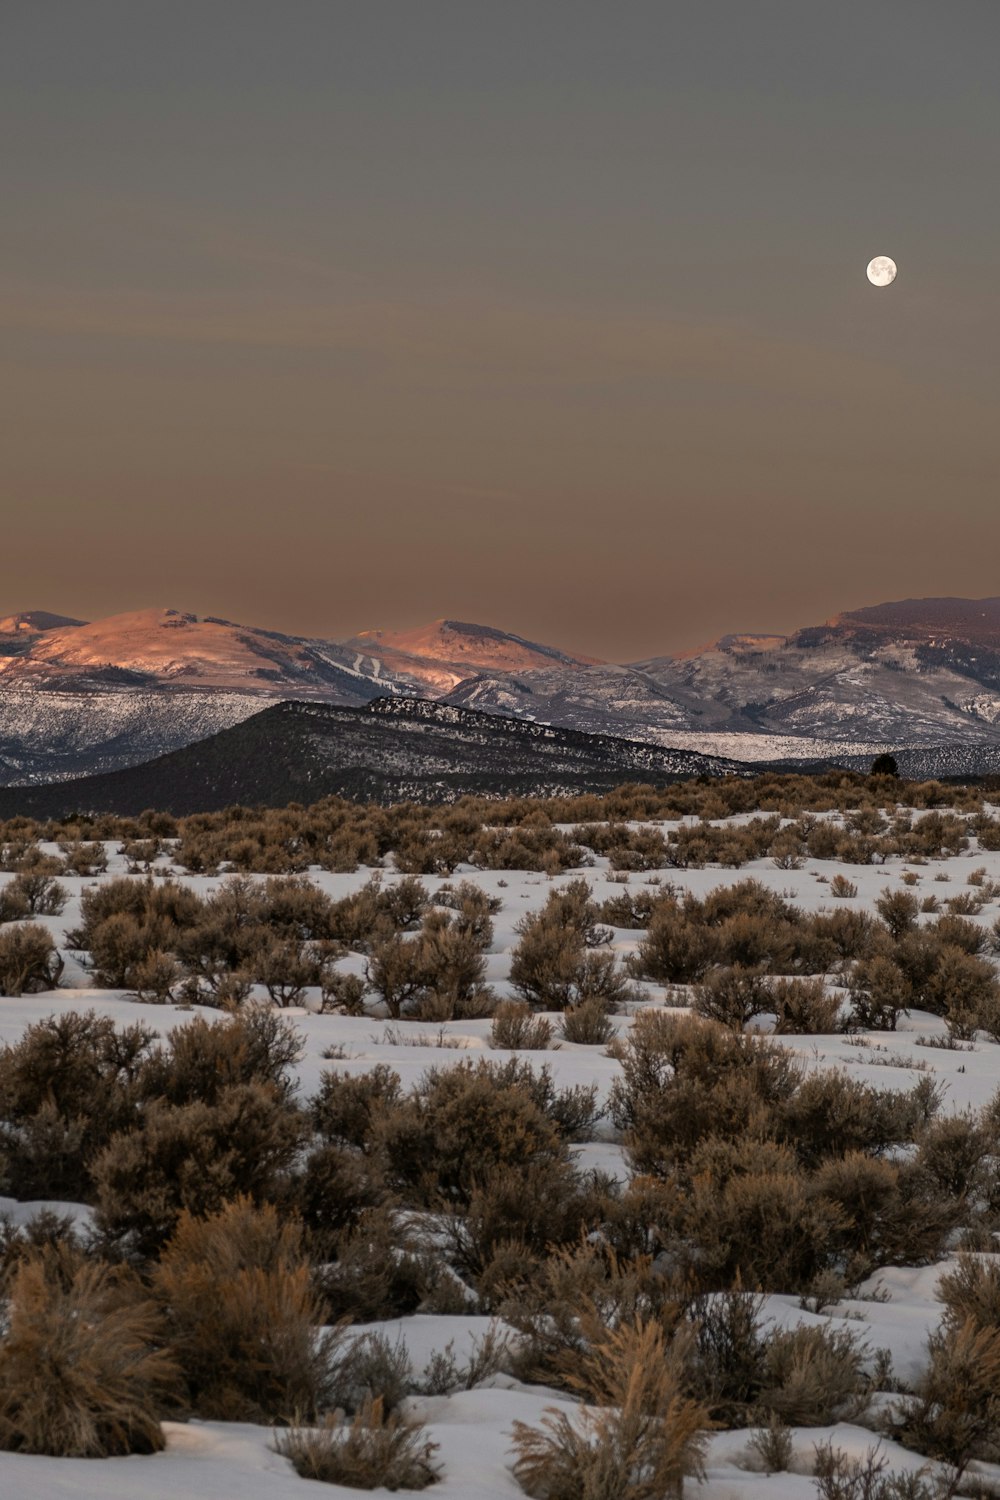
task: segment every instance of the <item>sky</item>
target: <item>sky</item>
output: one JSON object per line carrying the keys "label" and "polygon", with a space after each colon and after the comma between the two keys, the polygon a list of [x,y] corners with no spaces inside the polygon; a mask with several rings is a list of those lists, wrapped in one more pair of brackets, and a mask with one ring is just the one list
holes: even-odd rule
{"label": "sky", "polygon": [[[692,648],[730,630],[787,631],[860,605],[916,595],[998,595],[1000,432],[1000,90],[1000,4],[985,0],[281,0],[2,0],[0,41],[0,613],[39,608],[89,618],[158,604],[328,638],[444,617],[481,622],[610,660]],[[892,288],[871,288],[864,267],[882,252],[899,263]]]}

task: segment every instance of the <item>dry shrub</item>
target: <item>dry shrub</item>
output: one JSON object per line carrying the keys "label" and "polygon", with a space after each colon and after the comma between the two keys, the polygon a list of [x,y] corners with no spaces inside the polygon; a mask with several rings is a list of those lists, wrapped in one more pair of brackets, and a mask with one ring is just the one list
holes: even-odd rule
{"label": "dry shrub", "polygon": [[857,896],[858,890],[857,884],[851,881],[841,873],[837,872],[831,877],[829,885],[830,894],[836,898],[845,899],[850,899]]}
{"label": "dry shrub", "polygon": [[556,1125],[524,1085],[520,1072],[505,1073],[486,1063],[461,1063],[449,1068],[430,1070],[416,1089],[376,1123],[377,1137],[390,1185],[408,1196],[409,1201],[430,1205],[440,1202],[465,1203],[478,1183],[494,1169],[506,1166],[526,1167],[539,1162],[566,1163],[566,1145]]}
{"label": "dry shrub", "polygon": [[493,995],[483,983],[486,963],[474,926],[447,912],[436,910],[425,913],[419,934],[411,938],[394,931],[372,938],[366,970],[368,982],[395,1020],[410,1010],[424,1018],[442,1020],[486,1014],[492,1007]]}
{"label": "dry shrub", "polygon": [[0,924],[20,921],[26,918],[29,914],[28,906],[23,891],[18,888],[16,881],[10,881],[0,889]]}
{"label": "dry shrub", "polygon": [[831,1240],[830,1253],[835,1258],[839,1249],[844,1274],[852,1282],[863,1279],[878,1264],[925,1264],[943,1253],[948,1237],[962,1216],[961,1200],[944,1195],[917,1166],[880,1160],[860,1151],[826,1161],[815,1174],[813,1185],[816,1194],[839,1210],[842,1218]]}
{"label": "dry shrub", "polygon": [[386,1414],[396,1411],[416,1387],[413,1367],[406,1345],[399,1336],[394,1344],[382,1333],[374,1332],[355,1337],[340,1360],[337,1375],[337,1403],[351,1413],[361,1409],[367,1401],[380,1396]]}
{"label": "dry shrub", "polygon": [[495,1010],[491,1027],[490,1043],[493,1048],[501,1050],[546,1050],[551,1046],[553,1035],[553,1025],[543,1017],[535,1016],[530,1006],[522,1002],[507,1001],[499,1004]]}
{"label": "dry shrub", "polygon": [[387,1195],[377,1165],[353,1149],[326,1143],[315,1148],[305,1160],[295,1178],[294,1201],[309,1232],[313,1246],[324,1259],[332,1238],[355,1223],[363,1212],[382,1203]]}
{"label": "dry shrub", "polygon": [[60,1214],[49,1208],[43,1208],[31,1214],[25,1222],[18,1224],[7,1214],[0,1215],[0,1295],[6,1295],[6,1288],[15,1269],[41,1251],[57,1250],[59,1254],[70,1257],[81,1249],[73,1216]]}
{"label": "dry shrub", "polygon": [[667,984],[692,983],[701,980],[717,959],[718,947],[715,934],[699,921],[687,915],[687,911],[671,899],[654,911],[650,918],[646,935],[639,945],[632,963],[633,970],[638,976]]}
{"label": "dry shrub", "polygon": [[304,987],[321,984],[326,959],[340,952],[334,943],[335,909],[330,899],[310,882],[299,877],[272,879],[261,885],[241,876],[228,881],[202,903],[196,919],[176,932],[176,950],[190,977],[193,999],[202,991],[221,1002],[235,981],[243,991],[251,982],[263,982],[276,1003],[287,1004],[301,997]]}
{"label": "dry shrub", "polygon": [[267,879],[263,884],[251,884],[251,911],[254,919],[278,937],[306,942],[332,939],[334,904],[329,896],[307,878],[292,875]]}
{"label": "dry shrub", "polygon": [[786,870],[801,868],[801,842],[793,830],[790,829],[779,834],[771,845],[771,853],[773,862],[777,868]]}
{"label": "dry shrub", "polygon": [[673,886],[661,887],[655,891],[647,888],[625,890],[607,899],[598,905],[598,916],[600,921],[616,928],[629,929],[642,929],[647,927],[653,913],[660,904],[674,894]]}
{"label": "dry shrub", "polygon": [[674,1163],[688,1159],[701,1140],[714,1135],[738,1139],[763,1134],[779,1106],[794,1094],[799,1081],[799,1067],[784,1047],[756,1036],[745,1036],[697,1017],[646,1011],[637,1015],[620,1051],[621,1070],[612,1087],[610,1101],[612,1120],[626,1133],[630,1156],[637,1170],[664,1176]]}
{"label": "dry shrub", "polygon": [[986,897],[981,893],[970,891],[963,891],[950,898],[946,903],[948,912],[956,920],[961,920],[966,917],[976,914],[981,911],[986,903]]}
{"label": "dry shrub", "polygon": [[246,964],[246,972],[253,982],[263,985],[271,1002],[280,1007],[300,1004],[309,988],[321,988],[323,982],[326,954],[321,946],[291,938],[282,938],[269,931],[260,936],[253,954]]}
{"label": "dry shrub", "polygon": [[696,1014],[741,1032],[749,1021],[756,1016],[772,1009],[771,991],[761,968],[732,967],[711,969],[703,982],[695,987],[692,1003],[692,1007]]}
{"label": "dry shrub", "polygon": [[946,1021],[961,1016],[968,1017],[973,1030],[981,1015],[986,1026],[994,1019],[1000,998],[1000,993],[995,970],[989,961],[949,944],[941,947],[935,967],[924,985],[920,998],[921,1007],[944,1017]]}
{"label": "dry shrub", "polygon": [[877,911],[893,937],[898,940],[903,934],[914,929],[919,909],[919,903],[916,897],[909,892],[885,888],[875,903]]}
{"label": "dry shrub", "polygon": [[9,1451],[65,1457],[105,1457],[158,1451],[164,1444],[157,1411],[176,1390],[177,1370],[172,1356],[161,1348],[162,1332],[154,1304],[106,1266],[87,1263],[76,1255],[49,1250],[25,1259],[15,1270],[9,1285],[5,1332],[0,1342],[0,1448]]}
{"label": "dry shrub", "polygon": [[495,998],[483,983],[486,967],[483,949],[493,935],[488,918],[468,917],[462,911],[453,916],[443,911],[431,911],[424,918],[418,940],[423,981],[427,993],[425,1003],[432,1002],[438,1019],[465,1018],[490,1013]]}
{"label": "dry shrub", "polygon": [[85,888],[81,901],[81,926],[68,936],[71,945],[81,949],[90,949],[93,938],[102,922],[114,915],[124,914],[132,916],[141,921],[159,919],[172,926],[185,926],[196,920],[202,908],[202,902],[196,893],[175,880],[154,881],[150,876],[143,880],[118,877]]}
{"label": "dry shrub", "polygon": [[474,882],[463,880],[456,886],[446,884],[440,887],[434,897],[435,905],[451,909],[459,913],[462,925],[470,930],[481,948],[488,948],[493,936],[491,917],[501,909],[502,903],[499,898],[491,896]]}
{"label": "dry shrub", "polygon": [[[674,1226],[681,1236],[677,1254],[687,1253],[692,1284],[709,1291],[737,1284],[769,1291],[806,1290],[829,1264],[835,1236],[847,1223],[836,1205],[813,1196],[807,1176],[795,1168],[793,1157],[762,1160],[761,1169],[740,1171],[721,1182],[704,1171],[694,1178],[685,1207]],[[745,1149],[745,1162],[764,1156],[758,1143],[748,1142]]]}
{"label": "dry shrub", "polygon": [[691,1308],[695,1337],[692,1377],[693,1389],[707,1405],[712,1419],[725,1426],[739,1426],[745,1421],[748,1412],[755,1404],[765,1377],[766,1344],[761,1329],[762,1297],[738,1286],[716,1294],[697,1298]]}
{"label": "dry shrub", "polygon": [[149,1099],[163,1098],[172,1104],[216,1104],[225,1090],[237,1085],[262,1084],[282,1100],[291,1101],[297,1086],[292,1068],[302,1054],[302,1038],[290,1021],[264,1006],[252,1006],[214,1022],[199,1016],[172,1030],[166,1044],[145,1063],[141,1081],[144,1096]]}
{"label": "dry shrub", "polygon": [[992,1143],[979,1118],[968,1113],[933,1119],[921,1133],[916,1163],[938,1193],[960,1200],[978,1197],[980,1191],[986,1184],[987,1160],[992,1154]]}
{"label": "dry shrub", "polygon": [[491,1285],[496,1279],[496,1258],[513,1244],[537,1257],[560,1245],[575,1243],[593,1221],[604,1216],[606,1202],[600,1188],[562,1163],[543,1161],[519,1165],[504,1165],[483,1173],[469,1194],[467,1204],[448,1221],[452,1264],[470,1281],[480,1285],[485,1276]]}
{"label": "dry shrub", "polygon": [[145,1109],[140,1128],[113,1137],[91,1166],[96,1202],[95,1220],[104,1238],[131,1255],[142,1257],[156,1254],[185,1211],[201,1215],[217,1212],[225,1202],[245,1194],[258,1202],[278,1197],[302,1140],[305,1120],[269,1088],[257,1082],[223,1088],[215,1105],[197,1102],[176,1106],[161,1098],[152,1100]]}
{"label": "dry shrub", "polygon": [[63,867],[62,861],[43,854],[37,842],[37,825],[30,825],[30,820],[15,820],[0,826],[4,831],[0,831],[0,871],[12,872],[51,866],[50,873],[58,873]]}
{"label": "dry shrub", "polygon": [[182,963],[191,999],[239,999],[253,981],[264,984],[274,1002],[285,1005],[300,999],[305,988],[321,984],[328,962],[342,951],[333,940],[335,909],[329,898],[306,879],[292,875],[259,883],[236,876],[202,901],[193,891],[170,881],[117,879],[84,892],[81,927],[69,937],[73,946],[89,951],[98,983],[149,991],[152,999],[168,996],[180,976],[166,977],[169,961]]}
{"label": "dry shrub", "polygon": [[915,1001],[912,984],[895,959],[886,954],[877,954],[856,964],[852,974],[850,996],[854,1024],[866,1030],[895,1030],[899,1015],[906,1014]]}
{"label": "dry shrub", "polygon": [[334,1259],[324,1266],[319,1279],[330,1318],[370,1323],[409,1315],[428,1304],[442,1276],[441,1257],[429,1258],[403,1215],[388,1207],[374,1207],[358,1214],[355,1222],[331,1240],[330,1252]]}
{"label": "dry shrub", "polygon": [[894,1414],[894,1436],[914,1450],[952,1466],[958,1478],[975,1459],[996,1462],[1000,1438],[1000,1327],[978,1327],[973,1317],[961,1323],[950,1322],[930,1335],[928,1342],[929,1364],[916,1385],[915,1396],[900,1403]]}
{"label": "dry shrub", "polygon": [[386,1414],[382,1397],[369,1397],[347,1427],[329,1417],[320,1428],[293,1427],[275,1435],[275,1451],[290,1460],[298,1476],[356,1489],[421,1490],[440,1479],[440,1471],[432,1459],[438,1446],[426,1438],[424,1428],[396,1412]]}
{"label": "dry shrub", "polygon": [[938,918],[931,929],[936,937],[944,944],[959,948],[970,955],[979,955],[989,950],[989,934],[982,926],[959,915],[945,915]]}
{"label": "dry shrub", "polygon": [[587,999],[575,1006],[569,1007],[563,1012],[560,1028],[560,1035],[566,1042],[584,1045],[604,1045],[614,1034],[614,1028],[604,1004],[598,999]]}
{"label": "dry shrub", "polygon": [[405,1009],[416,1009],[426,995],[427,989],[418,946],[415,940],[407,939],[394,931],[372,939],[366,966],[366,980],[371,989],[384,1003],[391,1018],[398,1019]]}
{"label": "dry shrub", "polygon": [[661,1096],[675,1074],[677,1062],[684,1052],[686,1042],[695,1043],[691,1027],[710,1029],[704,1022],[658,1010],[644,1009],[637,1013],[625,1038],[616,1044],[617,1059],[621,1065],[621,1076],[615,1079],[610,1096],[612,1118],[619,1131],[634,1127],[646,1097],[651,1091]]}
{"label": "dry shrub", "polygon": [[909,1094],[875,1089],[838,1074],[803,1075],[782,1048],[704,1021],[649,1012],[639,1017],[620,1050],[621,1073],[612,1090],[612,1117],[623,1131],[634,1168],[662,1180],[665,1191],[650,1205],[648,1222],[665,1252],[689,1271],[694,1289],[716,1290],[730,1286],[738,1275],[747,1287],[808,1290],[818,1275],[843,1261],[859,1274],[874,1264],[920,1262],[937,1254],[962,1214],[962,1200],[934,1180],[930,1163],[887,1164],[871,1158],[920,1137],[938,1101],[934,1085],[923,1078]]}
{"label": "dry shrub", "polygon": [[556,1087],[550,1066],[546,1063],[538,1067],[527,1060],[513,1057],[504,1061],[481,1059],[475,1063],[461,1064],[499,1090],[515,1089],[524,1092],[553,1124],[564,1140],[577,1142],[592,1139],[593,1127],[604,1112],[598,1105],[598,1085],[571,1085],[561,1089]]}
{"label": "dry shrub", "polygon": [[41,868],[19,873],[0,890],[0,922],[15,920],[30,915],[57,915],[61,913],[68,898],[68,893],[52,874]]}
{"label": "dry shrub", "polygon": [[[758,967],[769,972],[785,972],[802,966],[801,944],[803,936],[810,931],[798,919],[765,911],[760,912],[739,910],[716,925],[718,960],[721,964],[746,968]],[[825,953],[816,961],[810,960],[809,967],[825,967]]]}
{"label": "dry shrub", "polygon": [[424,1395],[444,1395],[463,1390],[469,1391],[493,1376],[508,1370],[511,1359],[511,1336],[493,1321],[482,1336],[473,1338],[467,1364],[461,1366],[455,1358],[453,1341],[449,1340],[443,1350],[433,1352],[421,1375],[417,1390]]}
{"label": "dry shrub", "polygon": [[685,1394],[684,1363],[689,1344],[679,1337],[668,1343],[659,1323],[636,1321],[598,1335],[583,1355],[579,1370],[567,1379],[596,1403],[582,1407],[572,1415],[549,1408],[537,1429],[518,1422],[513,1425],[515,1479],[533,1500],[662,1500],[668,1496],[681,1496],[685,1474],[701,1473],[708,1421],[706,1409]]}
{"label": "dry shrub", "polygon": [[592,999],[601,1000],[609,1012],[631,997],[630,987],[611,954],[592,951],[610,942],[611,931],[598,925],[598,910],[586,881],[579,880],[551,893],[543,910],[522,920],[517,927],[520,939],[511,956],[510,983],[526,1002],[546,1010],[565,1010]]}
{"label": "dry shrub", "polygon": [[780,1419],[772,1417],[766,1425],[756,1429],[749,1440],[749,1447],[759,1461],[765,1474],[788,1472],[794,1455],[794,1443],[792,1434],[787,1427]]}
{"label": "dry shrub", "polygon": [[938,1295],[946,1308],[946,1320],[950,1325],[959,1326],[970,1320],[980,1329],[1000,1327],[1000,1261],[994,1256],[961,1254],[954,1268],[942,1276],[937,1289]]}
{"label": "dry shrub", "polygon": [[459,848],[458,841],[425,827],[413,827],[398,830],[394,840],[394,863],[397,870],[415,874],[450,874],[465,852]]}
{"label": "dry shrub", "polygon": [[763,1298],[737,1287],[730,1291],[700,1298],[691,1309],[696,1337],[693,1387],[708,1404],[713,1417],[729,1426],[745,1425],[750,1415],[764,1413],[783,1425],[813,1426],[860,1417],[867,1400],[869,1384],[863,1370],[863,1351],[851,1335],[825,1327],[761,1330]]}
{"label": "dry shrub", "polygon": [[367,1073],[356,1075],[331,1071],[322,1073],[319,1089],[312,1103],[311,1114],[313,1124],[326,1142],[357,1148],[366,1152],[371,1150],[377,1124],[382,1117],[396,1108],[402,1097],[401,1082],[398,1074],[383,1064],[378,1064]]}
{"label": "dry shrub", "polygon": [[55,989],[63,968],[63,963],[47,929],[36,923],[22,923],[0,931],[0,995],[13,996],[37,993]]}
{"label": "dry shrub", "polygon": [[82,876],[91,876],[102,873],[107,867],[107,853],[102,842],[86,842],[80,839],[76,839],[66,842],[60,842],[60,848],[64,854],[66,872]]}
{"label": "dry shrub", "polygon": [[578,1370],[589,1341],[607,1326],[620,1326],[639,1317],[658,1320],[664,1329],[675,1328],[682,1319],[686,1291],[678,1289],[676,1278],[655,1269],[649,1253],[618,1254],[610,1244],[582,1235],[562,1247],[549,1247],[542,1257],[530,1255],[522,1241],[498,1246],[497,1253],[480,1282],[481,1295],[484,1280],[489,1280],[492,1302],[501,1317],[520,1333],[512,1349],[513,1372],[525,1381],[566,1388],[566,1372]]}
{"label": "dry shrub", "polygon": [[828,946],[830,950],[829,964],[834,965],[872,955],[884,939],[881,927],[867,911],[841,908],[832,912],[814,915],[804,927],[811,930],[816,941]]}
{"label": "dry shrub", "polygon": [[90,955],[94,970],[94,982],[104,988],[135,988],[138,982],[137,971],[153,952],[164,952],[163,943],[168,939],[162,924],[144,923],[128,912],[117,912],[106,918],[95,931],[90,943]]}
{"label": "dry shrub", "polygon": [[380,877],[375,875],[360,890],[332,905],[330,936],[343,942],[351,949],[367,952],[375,939],[388,933],[412,930],[430,906],[430,897],[425,885],[410,876],[383,888]]}
{"label": "dry shrub", "polygon": [[823,1426],[843,1420],[855,1421],[862,1415],[868,1399],[868,1389],[863,1369],[863,1352],[857,1341],[849,1332],[828,1327],[802,1327],[789,1330],[776,1330],[767,1338],[760,1404],[790,1426]]}
{"label": "dry shrub", "polygon": [[653,828],[630,828],[626,825],[607,823],[579,827],[574,830],[574,838],[597,854],[608,857],[612,870],[633,871],[661,869],[668,863],[667,845],[662,832]]}
{"label": "dry shrub", "polygon": [[518,827],[509,831],[497,828],[485,829],[473,840],[468,856],[472,863],[481,868],[497,870],[534,870],[553,875],[591,863],[585,850],[559,830],[552,827],[547,814],[541,813],[539,822],[533,826],[523,819]]}
{"label": "dry shrub", "polygon": [[113,1133],[129,1128],[134,1122],[142,1092],[140,1082],[155,1034],[139,1025],[118,1029],[111,1018],[68,1012],[34,1023],[16,1043],[0,1050],[0,1155],[6,1152],[5,1188],[21,1199],[88,1199],[91,1191],[88,1163],[96,1152],[105,1146]]}
{"label": "dry shrub", "polygon": [[274,1205],[254,1206],[248,1198],[239,1198],[203,1219],[183,1212],[152,1276],[151,1289],[164,1308],[172,1349],[186,1382],[190,1408],[202,1418],[229,1421],[274,1421],[293,1411],[309,1418],[329,1404],[340,1353],[340,1330],[318,1331],[324,1319],[322,1306],[312,1289],[309,1264],[303,1252],[300,1226],[293,1221],[282,1222]]}
{"label": "dry shrub", "polygon": [[355,1225],[334,1240],[335,1263],[325,1266],[320,1282],[332,1315],[353,1322],[371,1322],[405,1317],[424,1309],[429,1310],[433,1292],[441,1282],[440,1263],[436,1263],[397,1211],[387,1208],[377,1208],[362,1214]]}
{"label": "dry shrub", "polygon": [[162,852],[162,843],[157,837],[148,839],[127,839],[120,845],[119,852],[128,862],[129,874],[149,873],[151,866]]}
{"label": "dry shrub", "polygon": [[872,1087],[843,1072],[832,1070],[805,1075],[782,1108],[781,1136],[793,1148],[800,1161],[810,1166],[857,1150],[879,1155],[892,1147],[910,1143],[919,1135],[940,1105],[940,1093],[929,1077],[920,1079],[910,1091]]}
{"label": "dry shrub", "polygon": [[363,1016],[365,1012],[365,1000],[366,988],[364,980],[356,974],[341,972],[327,965],[322,977],[321,996],[322,1009],[324,1013],[333,1012],[355,1017]]}
{"label": "dry shrub", "polygon": [[136,999],[147,1003],[168,1004],[175,999],[184,977],[183,970],[178,962],[170,953],[154,949],[133,966],[131,975]]}
{"label": "dry shrub", "polygon": [[775,1032],[779,1034],[826,1035],[835,1033],[843,1029],[841,1018],[842,999],[838,994],[828,993],[822,979],[817,977],[805,979],[780,977],[771,981],[769,988],[771,1005],[776,1017]]}
{"label": "dry shrub", "polygon": [[108,988],[135,988],[135,970],[154,952],[174,952],[182,931],[197,922],[204,906],[196,893],[174,881],[156,881],[148,877],[144,879],[117,878],[88,887],[83,894],[81,905],[81,925],[66,937],[70,946],[90,953],[96,981]]}
{"label": "dry shrub", "polygon": [[887,1473],[888,1460],[880,1456],[878,1447],[868,1449],[863,1457],[852,1457],[828,1443],[815,1446],[815,1473],[818,1500],[946,1500],[953,1492],[950,1488],[942,1489],[939,1483],[926,1481],[924,1468],[915,1472]]}

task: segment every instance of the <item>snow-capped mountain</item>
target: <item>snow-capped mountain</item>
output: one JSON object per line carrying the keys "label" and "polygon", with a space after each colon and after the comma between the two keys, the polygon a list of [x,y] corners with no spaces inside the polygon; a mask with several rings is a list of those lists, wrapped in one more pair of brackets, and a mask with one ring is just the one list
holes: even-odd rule
{"label": "snow-capped mountain", "polygon": [[418,631],[394,633],[373,632],[345,643],[299,637],[170,609],[146,609],[88,623],[39,611],[0,619],[0,785],[105,772],[144,761],[239,723],[270,703],[292,699],[359,707],[386,695],[442,696],[478,669],[501,671],[551,662],[570,672],[590,661],[491,628],[440,620]]}
{"label": "snow-capped mountain", "polygon": [[331,690],[362,703],[371,699],[372,674],[355,666],[357,653],[334,643],[309,640],[170,609],[150,609],[113,616],[91,623],[71,622],[49,627],[31,639],[28,649],[0,657],[0,689],[38,686],[47,689],[124,683],[138,687],[177,687],[245,692],[287,697],[293,688],[299,696],[331,696]]}
{"label": "snow-capped mountain", "polygon": [[750,759],[800,758],[867,753],[876,749],[1000,743],[1000,600],[931,599],[902,601],[841,614],[822,625],[805,628],[788,637],[732,633],[700,651],[649,658],[620,667],[596,666],[568,674],[549,668],[513,674],[482,674],[460,685],[450,699],[475,708],[565,724],[591,732],[613,732]]}
{"label": "snow-capped mountain", "polygon": [[503,674],[552,667],[572,672],[581,667],[596,664],[594,658],[570,654],[488,626],[441,619],[410,631],[365,631],[344,644],[358,649],[360,663],[373,669],[379,663],[387,675],[415,680],[438,694],[446,694],[474,675],[484,671]]}
{"label": "snow-capped mountain", "polygon": [[274,701],[313,699],[358,707],[388,692],[417,690],[418,684],[409,678],[390,679],[357,666],[358,652],[331,642],[313,641],[168,609],[151,609],[85,623],[39,614],[16,616],[0,623],[0,664],[0,784],[90,774],[136,764],[232,726]]}

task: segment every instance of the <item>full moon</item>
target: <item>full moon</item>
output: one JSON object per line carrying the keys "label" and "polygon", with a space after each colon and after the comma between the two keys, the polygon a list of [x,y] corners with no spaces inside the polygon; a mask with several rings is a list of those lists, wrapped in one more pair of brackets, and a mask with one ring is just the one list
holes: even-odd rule
{"label": "full moon", "polygon": [[870,282],[876,287],[886,287],[893,282],[897,274],[897,267],[894,261],[886,256],[876,256],[869,263],[867,269],[867,275]]}

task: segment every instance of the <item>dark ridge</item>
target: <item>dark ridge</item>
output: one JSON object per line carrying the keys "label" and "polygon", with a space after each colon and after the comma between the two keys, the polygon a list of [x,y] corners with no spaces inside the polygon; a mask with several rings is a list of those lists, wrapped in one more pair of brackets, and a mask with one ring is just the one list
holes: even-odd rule
{"label": "dark ridge", "polygon": [[49,784],[0,788],[0,817],[61,818],[75,812],[135,815],[150,807],[180,815],[213,811],[232,805],[281,806],[293,801],[309,803],[329,795],[384,804],[408,800],[429,803],[451,802],[462,796],[537,796],[608,791],[625,782],[663,784],[700,775],[751,774],[751,769],[736,762],[638,742],[515,720],[413,698],[378,700],[360,709],[294,701],[280,703],[204,740],[125,770]]}
{"label": "dark ridge", "polygon": [[40,633],[56,629],[80,626],[88,622],[78,619],[43,610],[22,611],[8,617],[18,624],[23,624]]}
{"label": "dark ridge", "polygon": [[886,602],[845,612],[834,623],[867,624],[882,630],[923,633],[939,632],[975,640],[997,636],[1000,632],[1000,598],[994,596],[978,599],[944,596]]}

